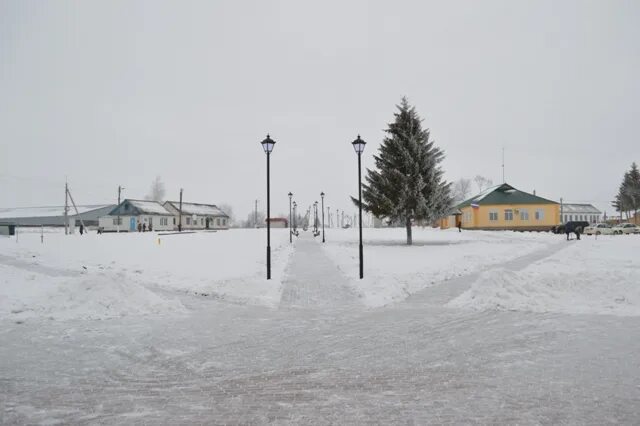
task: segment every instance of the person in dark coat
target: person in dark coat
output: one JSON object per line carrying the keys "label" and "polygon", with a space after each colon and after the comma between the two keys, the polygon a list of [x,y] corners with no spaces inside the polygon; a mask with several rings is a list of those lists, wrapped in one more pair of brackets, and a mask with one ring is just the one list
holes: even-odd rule
{"label": "person in dark coat", "polygon": [[148,228],[149,232],[152,232],[152,224],[150,223]]}
{"label": "person in dark coat", "polygon": [[142,231],[145,232],[146,232],[146,223],[143,223],[142,227]]}
{"label": "person in dark coat", "polygon": [[80,236],[81,235],[83,235],[84,231],[84,227],[82,223],[81,222],[79,229]]}
{"label": "person in dark coat", "polygon": [[137,228],[138,232],[142,232],[142,224],[140,222],[137,224]]}

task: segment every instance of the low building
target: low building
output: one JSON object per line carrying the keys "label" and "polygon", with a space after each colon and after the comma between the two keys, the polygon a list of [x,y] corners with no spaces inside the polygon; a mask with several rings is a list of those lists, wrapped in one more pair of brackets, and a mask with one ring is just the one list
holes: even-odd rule
{"label": "low building", "polygon": [[15,233],[16,225],[12,223],[0,222],[0,235],[11,236],[15,235]]}
{"label": "low building", "polygon": [[586,221],[590,223],[597,223],[601,222],[601,218],[602,212],[592,205],[590,204],[561,204],[561,223],[565,223],[569,221]]}
{"label": "low building", "polygon": [[[14,224],[23,227],[37,227],[41,226],[54,227],[61,227],[65,225],[64,206],[50,206],[48,207],[5,208],[0,208],[0,221]],[[71,225],[79,225],[81,217],[86,226],[97,226],[99,218],[109,213],[116,206],[112,204],[108,205],[77,205],[78,213],[73,206],[69,206],[67,219]]]}
{"label": "low building", "polygon": [[[495,230],[549,230],[560,222],[560,203],[518,190],[508,184],[504,183],[490,188],[454,207],[461,212],[460,221],[462,229]],[[442,221],[440,226],[447,227],[456,222],[455,216]]]}
{"label": "low building", "polygon": [[155,231],[164,231],[173,230],[173,216],[161,203],[154,201],[126,199],[117,206],[105,216],[99,217],[99,226],[106,232],[138,232],[138,224],[142,228]]}
{"label": "low building", "polygon": [[[270,227],[273,228],[287,228],[288,226],[288,220],[285,218],[277,217],[275,218],[271,218],[269,219]],[[265,220],[265,224],[267,222],[266,218]]]}
{"label": "low building", "polygon": [[163,205],[173,216],[173,221],[174,229],[178,230],[178,225],[180,222],[180,207],[182,210],[182,230],[191,229],[213,229],[220,230],[229,228],[229,216],[216,206],[211,204],[189,203],[183,202],[181,207],[179,202],[173,201],[166,201]]}

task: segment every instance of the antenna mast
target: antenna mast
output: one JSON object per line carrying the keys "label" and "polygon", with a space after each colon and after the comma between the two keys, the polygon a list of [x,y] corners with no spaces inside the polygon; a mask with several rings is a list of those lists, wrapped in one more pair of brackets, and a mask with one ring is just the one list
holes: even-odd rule
{"label": "antenna mast", "polygon": [[503,183],[505,183],[505,169],[504,158],[504,154],[505,150],[503,146],[502,151],[502,171]]}

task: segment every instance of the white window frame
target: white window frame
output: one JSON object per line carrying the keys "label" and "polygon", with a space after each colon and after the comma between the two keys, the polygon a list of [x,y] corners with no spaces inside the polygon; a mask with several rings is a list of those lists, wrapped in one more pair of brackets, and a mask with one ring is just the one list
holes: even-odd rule
{"label": "white window frame", "polygon": [[514,219],[514,214],[513,209],[504,209],[504,220],[507,222],[513,221]]}
{"label": "white window frame", "polygon": [[528,209],[520,209],[519,212],[519,216],[521,221],[528,221],[529,219],[529,213]]}
{"label": "white window frame", "polygon": [[489,220],[490,222],[494,222],[499,220],[499,212],[496,210],[491,210],[493,211],[489,211]]}
{"label": "white window frame", "polygon": [[538,221],[543,221],[544,219],[544,210],[542,209],[536,209],[535,214],[535,220]]}

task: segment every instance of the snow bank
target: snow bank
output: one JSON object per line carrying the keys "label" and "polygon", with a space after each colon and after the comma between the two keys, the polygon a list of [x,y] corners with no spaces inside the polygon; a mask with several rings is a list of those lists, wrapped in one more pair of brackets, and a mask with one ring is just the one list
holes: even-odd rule
{"label": "snow bank", "polygon": [[573,314],[600,314],[622,316],[640,316],[640,239],[636,236],[609,236],[611,237],[588,238],[578,241],[567,242],[567,248],[546,259],[536,262],[520,271],[497,269],[484,272],[468,291],[448,303],[449,307],[483,310],[512,310],[538,312],[553,312]]}
{"label": "snow bank", "polygon": [[100,318],[138,314],[144,315],[165,312],[178,312],[182,309],[176,301],[188,294],[236,303],[274,306],[279,302],[284,271],[292,251],[286,229],[273,229],[272,234],[272,280],[266,280],[265,254],[266,234],[265,230],[235,230],[160,236],[155,233],[65,235],[61,232],[45,234],[41,244],[39,232],[21,233],[17,243],[15,238],[0,238],[0,259],[3,287],[0,291],[0,318],[17,316],[11,311],[18,311],[21,316]]}
{"label": "snow bank", "polygon": [[376,307],[403,300],[410,295],[439,282],[480,271],[491,265],[499,264],[548,246],[557,242],[559,237],[546,233],[532,233],[488,231],[460,232],[456,229],[444,230],[429,228],[413,228],[413,246],[406,246],[406,234],[404,228],[363,228],[365,279],[358,279],[358,229],[331,229],[327,231],[327,242],[324,246],[326,253],[351,280],[351,284],[361,296],[364,304],[371,307]]}
{"label": "snow bank", "polygon": [[0,264],[0,272],[2,276],[0,291],[0,318],[8,318],[19,321],[29,318],[43,318],[60,320],[79,319],[104,319],[134,315],[145,315],[171,312],[175,313],[186,312],[179,300],[162,297],[139,284],[128,280],[124,273],[116,274],[79,274],[75,276],[53,276]]}

